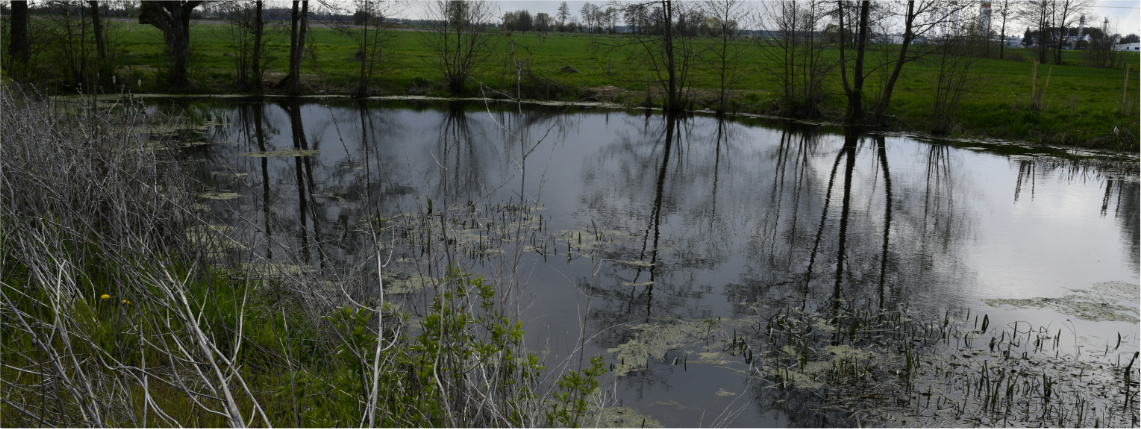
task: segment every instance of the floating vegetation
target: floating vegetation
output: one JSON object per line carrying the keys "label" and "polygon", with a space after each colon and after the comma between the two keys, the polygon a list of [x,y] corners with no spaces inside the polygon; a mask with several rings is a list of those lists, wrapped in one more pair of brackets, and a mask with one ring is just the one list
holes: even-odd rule
{"label": "floating vegetation", "polygon": [[223,178],[232,179],[239,179],[245,177],[249,175],[249,173],[244,173],[228,171],[213,171],[212,174]]}
{"label": "floating vegetation", "polygon": [[417,275],[412,275],[401,278],[399,277],[395,278],[385,278],[385,288],[387,292],[399,294],[417,292],[426,288],[432,287],[440,283],[439,279]]}
{"label": "floating vegetation", "polygon": [[686,347],[692,344],[703,340],[713,333],[709,322],[704,320],[689,320],[668,319],[642,324],[628,328],[628,333],[634,337],[628,341],[608,350],[613,355],[616,363],[611,369],[615,375],[622,376],[631,372],[647,368],[650,359],[661,360],[665,358],[666,353],[672,350]]}
{"label": "floating vegetation", "polygon": [[620,265],[634,267],[648,268],[653,266],[654,264],[648,261],[638,260],[612,260],[610,262],[616,265]]}
{"label": "floating vegetation", "polygon": [[213,200],[230,200],[239,198],[241,195],[237,193],[231,192],[221,192],[213,191],[210,192],[199,194],[200,199],[201,198]]}
{"label": "floating vegetation", "polygon": [[555,240],[559,243],[560,248],[565,249],[569,260],[585,257],[589,259],[600,258],[608,259],[608,262],[615,265],[647,268],[653,265],[647,261],[615,258],[611,257],[611,247],[630,238],[630,234],[625,231],[600,229],[593,225],[579,230],[570,230],[560,232]]}
{"label": "floating vegetation", "polygon": [[588,422],[595,427],[634,428],[659,428],[664,427],[661,423],[649,416],[641,413],[634,409],[629,407],[617,406],[619,407],[609,407],[602,409],[598,416],[597,422]]}
{"label": "floating vegetation", "polygon": [[1118,304],[1122,302],[1138,303],[1139,299],[1139,285],[1120,282],[1105,282],[1095,284],[1089,289],[1076,289],[1059,298],[1039,297],[1016,299],[983,299],[984,303],[996,307],[1005,306],[1023,308],[1048,308],[1081,319],[1093,321],[1118,321],[1138,323],[1138,307]]}
{"label": "floating vegetation", "polygon": [[654,283],[653,281],[637,282],[633,282],[623,281],[620,283],[622,286],[633,287],[645,287],[653,285]]}
{"label": "floating vegetation", "polygon": [[244,152],[238,155],[242,156],[262,158],[275,157],[309,157],[318,155],[319,151],[315,150],[303,150],[291,149],[289,150],[284,150],[260,152]]}
{"label": "floating vegetation", "polygon": [[[1136,426],[1138,422],[1138,368],[1126,354],[1110,354],[1122,346],[1107,347],[1100,361],[1065,354],[1060,345],[1063,332],[1022,322],[1003,327],[989,327],[989,316],[947,312],[941,320],[916,320],[899,311],[875,311],[837,312],[829,315],[787,307],[768,311],[747,335],[731,337],[724,350],[742,357],[767,384],[775,407],[808,400],[822,421],[832,425],[976,426]],[[1123,286],[1117,284],[1100,286],[1101,291],[1119,291]],[[833,329],[819,329],[822,319]]]}

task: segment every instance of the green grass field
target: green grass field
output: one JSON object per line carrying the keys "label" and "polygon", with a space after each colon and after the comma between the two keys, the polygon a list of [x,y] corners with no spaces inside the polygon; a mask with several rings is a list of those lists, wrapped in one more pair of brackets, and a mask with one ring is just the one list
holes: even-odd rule
{"label": "green grass field", "polygon": [[[1116,147],[1136,147],[1138,128],[1138,54],[1128,52],[1125,64],[1130,64],[1125,113],[1121,112],[1123,70],[1083,67],[1081,51],[1064,51],[1064,66],[1038,65],[1038,87],[1050,80],[1040,109],[1029,109],[1033,50],[1007,47],[1004,60],[980,59],[974,68],[973,81],[958,110],[953,135],[965,137],[986,137],[1083,146]],[[648,69],[631,61],[629,36],[599,36],[579,34],[513,34],[518,55],[528,56],[532,73],[549,79],[545,87],[529,91],[529,97],[573,100],[591,97],[633,106],[646,102]],[[392,31],[379,71],[368,86],[372,95],[449,95],[432,63],[433,53],[424,43],[426,33],[415,31]],[[354,88],[360,64],[354,57],[357,49],[349,37],[316,25],[310,31],[312,61],[305,62],[302,71],[307,92],[345,95]],[[168,92],[162,79],[165,56],[161,33],[152,26],[118,21],[119,74],[133,85],[134,92]],[[227,24],[192,23],[191,92],[224,93],[234,92],[235,69]],[[901,130],[929,131],[937,65],[923,61],[907,64],[897,84],[890,113],[899,120],[893,126]],[[750,46],[741,67],[743,76],[736,84],[732,110],[741,113],[769,113],[780,96],[779,83],[764,72],[767,62],[757,49]],[[498,35],[495,42],[496,51],[475,75],[477,81],[494,89],[514,88],[506,35]],[[268,31],[267,54],[270,59],[265,81],[275,83],[287,69],[288,45],[287,27]],[[826,85],[826,120],[837,120],[843,113],[844,99],[837,71],[833,70]],[[710,70],[697,69],[692,84],[698,95],[695,108],[707,108],[713,105],[709,95],[717,86],[717,76]],[[480,95],[478,82],[469,82],[466,95]],[[1112,139],[1114,127],[1128,131],[1133,136]],[[877,77],[870,77],[866,93],[877,93]],[[574,67],[579,73],[560,72],[564,66]],[[837,58],[837,51],[824,53]],[[614,86],[603,92],[594,89]]]}

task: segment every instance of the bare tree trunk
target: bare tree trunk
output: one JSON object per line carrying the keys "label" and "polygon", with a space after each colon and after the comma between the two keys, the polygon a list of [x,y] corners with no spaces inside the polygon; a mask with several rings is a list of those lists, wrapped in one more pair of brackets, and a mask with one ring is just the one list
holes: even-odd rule
{"label": "bare tree trunk", "polygon": [[715,19],[717,24],[717,29],[720,34],[720,40],[711,48],[715,59],[712,65],[716,70],[719,80],[718,96],[716,110],[718,115],[726,114],[732,86],[736,84],[739,79],[739,71],[742,60],[742,53],[738,44],[739,32],[735,19],[743,14],[744,3],[738,0],[706,0],[703,6],[705,13]]}
{"label": "bare tree trunk", "polygon": [[846,123],[853,123],[861,121],[864,115],[862,103],[864,76],[863,70],[870,5],[870,1],[866,0],[860,2],[860,17],[855,29],[858,31],[856,43],[856,56],[853,68],[853,76],[851,85],[847,76],[846,67],[846,53],[845,48],[847,36],[845,32],[846,28],[844,22],[845,7],[842,1],[838,2],[839,29],[840,41],[840,61],[843,86],[848,99],[848,104],[845,119]]}
{"label": "bare tree trunk", "polygon": [[9,70],[13,70],[13,66],[25,67],[29,58],[28,23],[28,1],[12,1],[10,32],[10,63]]}
{"label": "bare tree trunk", "polygon": [[298,36],[297,61],[295,66],[296,70],[295,75],[298,84],[300,84],[299,77],[301,63],[304,59],[307,38],[308,20],[308,9],[309,1],[301,1],[302,5],[299,32]]}
{"label": "bare tree trunk", "polygon": [[177,88],[184,88],[189,85],[187,70],[187,61],[189,46],[189,23],[191,12],[203,1],[184,1],[176,2],[154,1],[143,1],[140,8],[139,23],[152,25],[162,30],[172,63],[168,81],[171,86]]}
{"label": "bare tree trunk", "polygon": [[264,25],[262,17],[264,3],[262,0],[258,0],[255,7],[254,30],[253,67],[254,88],[259,92],[263,90],[261,63],[261,45]]}
{"label": "bare tree trunk", "polygon": [[361,41],[358,45],[361,56],[360,72],[358,82],[358,87],[354,94],[355,97],[363,98],[367,96],[367,92],[366,65],[370,65],[371,61],[371,56],[369,50],[369,27],[373,19],[372,14],[371,3],[366,5],[366,15],[365,22],[362,29]]}
{"label": "bare tree trunk", "polygon": [[1001,4],[1002,11],[1001,13],[1002,21],[1000,31],[1000,52],[999,59],[1004,59],[1004,50],[1006,42],[1005,37],[1005,31],[1007,20],[1007,18],[1010,13],[1009,9],[1011,6],[1009,0],[1003,0]]}
{"label": "bare tree trunk", "polygon": [[874,114],[877,119],[882,119],[888,108],[896,81],[897,81],[903,66],[907,60],[907,54],[908,48],[915,36],[913,30],[914,22],[916,18],[915,5],[915,1],[908,1],[905,19],[905,28],[904,35],[897,60],[890,76],[884,87],[880,100],[876,103]]}
{"label": "bare tree trunk", "polygon": [[678,96],[673,39],[673,9],[672,0],[662,0],[662,5],[664,17],[663,42],[668,77],[666,86],[667,98],[666,110],[670,112],[676,112],[681,110],[680,101]]}
{"label": "bare tree trunk", "polygon": [[[97,62],[101,71],[104,67],[107,59],[102,24],[99,12],[99,3],[96,1],[87,1],[91,10],[91,14],[93,27],[93,33],[97,48]],[[107,76],[101,76],[104,80]]]}
{"label": "bare tree trunk", "polygon": [[308,7],[308,0],[304,1],[293,1],[293,5],[291,19],[291,38],[290,67],[289,74],[287,77],[289,92],[293,94],[300,94],[300,64],[303,57],[307,23]]}
{"label": "bare tree trunk", "polygon": [[171,83],[179,87],[184,87],[189,84],[187,67],[189,46],[189,11],[182,11],[181,8],[176,8],[174,15],[175,31],[179,36],[174,37],[174,63],[170,78]]}
{"label": "bare tree trunk", "polygon": [[294,78],[294,66],[296,62],[297,40],[300,10],[300,1],[294,0],[292,3],[291,19],[290,40],[289,68],[286,79],[288,81],[292,81]]}

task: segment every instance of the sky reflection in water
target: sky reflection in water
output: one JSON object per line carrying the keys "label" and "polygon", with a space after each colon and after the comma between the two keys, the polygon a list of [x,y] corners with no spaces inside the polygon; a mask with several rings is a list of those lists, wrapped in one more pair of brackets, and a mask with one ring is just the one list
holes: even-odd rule
{"label": "sky reflection in water", "polygon": [[[1138,282],[1138,178],[1052,157],[1002,155],[897,137],[837,135],[809,127],[698,117],[674,121],[642,113],[501,106],[383,102],[362,106],[347,104],[235,103],[216,106],[230,122],[211,133],[212,145],[194,148],[219,190],[242,195],[211,207],[258,260],[328,270],[371,257],[369,241],[353,234],[362,218],[420,211],[425,204],[490,207],[509,203],[540,207],[549,248],[527,251],[521,268],[530,343],[562,357],[575,347],[584,312],[592,340],[586,354],[602,353],[631,339],[630,327],[664,318],[688,320],[733,319],[755,314],[757,305],[814,309],[907,309],[917,314],[942,315],[946,309],[967,307],[990,314],[998,325],[1019,320],[1047,326],[1074,317],[1047,310],[990,307],[982,299],[1055,297],[1105,281]],[[764,395],[750,389],[740,363],[694,364],[681,371],[667,359],[619,379],[616,387],[623,404],[648,412],[671,427],[725,423],[724,408],[746,407],[731,426],[812,425],[826,422],[796,419],[794,408],[769,409]],[[1091,346],[1122,331],[1130,350],[1137,350],[1137,322],[1079,322],[1075,325]],[[479,261],[466,263],[470,269],[496,278],[509,268]],[[242,156],[288,150],[317,152],[312,156]]]}

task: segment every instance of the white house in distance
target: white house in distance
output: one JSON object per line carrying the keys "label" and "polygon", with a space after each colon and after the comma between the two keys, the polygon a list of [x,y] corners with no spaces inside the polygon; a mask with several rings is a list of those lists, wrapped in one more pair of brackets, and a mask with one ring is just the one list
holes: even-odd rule
{"label": "white house in distance", "polygon": [[1114,50],[1118,51],[1122,51],[1141,52],[1141,43],[1127,43],[1123,44],[1118,44],[1114,46]]}

